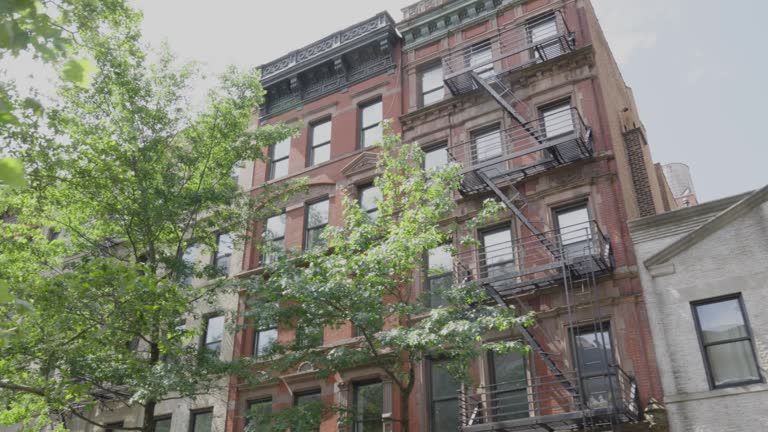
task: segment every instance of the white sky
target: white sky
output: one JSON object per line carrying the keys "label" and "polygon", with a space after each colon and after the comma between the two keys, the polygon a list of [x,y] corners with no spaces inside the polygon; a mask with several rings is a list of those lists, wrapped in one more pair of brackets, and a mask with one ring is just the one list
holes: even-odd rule
{"label": "white sky", "polygon": [[[768,34],[763,21],[768,14],[768,0],[739,0],[740,6],[749,3],[748,8],[734,8],[723,2],[703,2],[696,0],[593,0],[601,22],[627,82],[634,90],[655,160],[659,162],[683,162],[690,165],[700,200],[708,200],[751,190],[768,183],[768,139],[762,131],[766,115],[765,103],[768,99],[768,63],[766,59]],[[387,9],[396,21],[401,19],[400,9],[416,0],[300,0],[284,1],[248,0],[128,0],[144,12],[143,34],[153,47],[166,40],[182,60],[198,60],[209,75],[217,74],[230,64],[246,67],[259,65]]]}

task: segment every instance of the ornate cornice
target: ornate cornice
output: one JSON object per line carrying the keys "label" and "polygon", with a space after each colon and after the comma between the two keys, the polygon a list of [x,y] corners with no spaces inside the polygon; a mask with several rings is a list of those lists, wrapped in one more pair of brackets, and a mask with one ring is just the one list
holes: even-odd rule
{"label": "ornate cornice", "polygon": [[398,24],[398,29],[403,35],[406,49],[413,49],[431,43],[447,34],[486,20],[491,16],[513,5],[520,3],[522,0],[425,0],[402,10],[406,19]]}
{"label": "ornate cornice", "polygon": [[295,74],[298,70],[302,70],[320,62],[330,59],[339,53],[357,46],[359,42],[383,29],[388,29],[394,31],[394,21],[387,12],[382,12],[372,18],[354,25],[324,38],[307,46],[289,53],[271,62],[265,64],[260,67],[262,74],[262,81],[267,85],[283,78],[288,74]]}

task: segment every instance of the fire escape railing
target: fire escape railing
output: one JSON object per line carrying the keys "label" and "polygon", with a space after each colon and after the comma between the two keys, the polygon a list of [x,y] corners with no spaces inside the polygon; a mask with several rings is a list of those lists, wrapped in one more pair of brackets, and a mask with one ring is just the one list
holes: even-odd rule
{"label": "fire escape railing", "polygon": [[[575,371],[565,371],[560,379],[551,375],[530,376],[524,380],[491,384],[469,390],[463,389],[459,391],[460,423],[463,431],[504,430],[528,430],[532,425],[563,424],[609,424],[615,418],[622,422],[637,421],[639,417],[637,387],[634,379],[619,366],[609,366],[607,370],[586,375]],[[582,386],[587,389],[580,394],[573,394],[565,390],[565,383],[578,381],[590,383]]]}
{"label": "fire escape railing", "polygon": [[[609,271],[613,265],[612,253],[609,239],[600,229],[595,220],[585,223],[540,233],[549,241],[544,243],[538,236],[528,236],[497,244],[483,245],[477,248],[458,250],[454,262],[458,274],[477,282],[479,286],[489,291],[492,296],[504,299],[536,289],[561,284],[564,268],[575,276],[591,273],[603,273]],[[553,254],[548,244],[556,245],[558,253]]]}
{"label": "fire escape railing", "polygon": [[593,153],[591,131],[576,108],[565,108],[561,111],[547,114],[521,124],[517,124],[510,128],[489,133],[456,144],[448,148],[449,155],[453,161],[463,164],[465,177],[462,186],[463,193],[487,191],[488,187],[481,174],[498,185],[502,183],[513,183],[526,177],[560,165],[591,157]]}
{"label": "fire escape railing", "polygon": [[443,58],[444,75],[446,83],[453,94],[462,94],[477,88],[477,84],[470,77],[468,72],[475,71],[484,76],[517,70],[555,58],[572,51],[575,47],[573,34],[570,30],[561,11],[552,11],[538,16],[521,23],[502,29],[496,34],[487,38],[475,38],[456,48]]}

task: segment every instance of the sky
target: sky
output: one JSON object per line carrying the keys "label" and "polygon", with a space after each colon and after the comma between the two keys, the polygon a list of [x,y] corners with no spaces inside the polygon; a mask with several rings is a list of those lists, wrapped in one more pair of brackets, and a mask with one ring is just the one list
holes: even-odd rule
{"label": "sky", "polygon": [[[699,200],[706,201],[755,189],[768,183],[768,135],[763,135],[761,123],[768,122],[768,26],[763,25],[768,12],[768,0],[739,0],[732,3],[694,0],[593,0],[598,16],[627,83],[633,89],[655,161],[663,163],[682,162],[690,166]],[[128,0],[144,12],[143,33],[146,40],[155,47],[166,41],[182,60],[197,60],[211,77],[219,73],[229,64],[248,67],[262,64],[384,10],[388,10],[395,20],[402,19],[400,9],[416,0],[301,0],[283,1],[247,0]]]}

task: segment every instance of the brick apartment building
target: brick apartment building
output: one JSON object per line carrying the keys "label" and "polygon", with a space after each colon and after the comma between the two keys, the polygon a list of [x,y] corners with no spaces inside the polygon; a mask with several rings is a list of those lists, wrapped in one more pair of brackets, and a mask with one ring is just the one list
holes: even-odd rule
{"label": "brick apartment building", "polygon": [[[365,206],[378,192],[370,186],[376,174],[376,142],[381,135],[380,121],[390,119],[406,141],[422,144],[428,169],[453,161],[462,164],[465,174],[456,222],[470,218],[486,198],[497,198],[508,207],[507,221],[473,232],[482,247],[447,256],[445,250],[431,250],[424,269],[417,269],[417,292],[428,290],[427,270],[433,263],[450,261],[455,276],[475,278],[499,303],[537,312],[537,325],[493,337],[525,340],[532,348],[531,353],[478,358],[472,371],[482,386],[463,389],[444,372],[439,361],[424,361],[417,370],[418,384],[410,399],[410,431],[606,430],[651,430],[641,417],[652,399],[661,400],[662,393],[635,256],[626,221],[666,211],[676,204],[652,159],[631,90],[624,84],[589,0],[424,0],[404,9],[400,24],[384,12],[261,66],[267,101],[260,114],[260,123],[303,124],[301,135],[277,144],[270,151],[271,162],[247,165],[254,193],[264,184],[301,176],[309,177],[309,192],[288,202],[284,213],[263,223],[274,239],[293,249],[311,246],[322,227],[341,223],[341,189],[357,194]],[[354,404],[360,391],[381,392],[382,431],[398,431],[398,394],[377,370],[362,368],[319,381],[311,369],[300,369],[271,384],[252,388],[232,379],[225,430],[239,432],[245,428],[245,413],[254,406],[274,412],[291,405],[319,399],[330,404]],[[293,331],[282,329],[251,329],[239,332],[234,339],[234,356],[254,356],[269,341],[293,339]],[[324,347],[354,341],[352,327],[324,330]],[[243,275],[261,271],[259,250],[245,249]],[[321,424],[322,432],[345,429],[331,417]]]}

